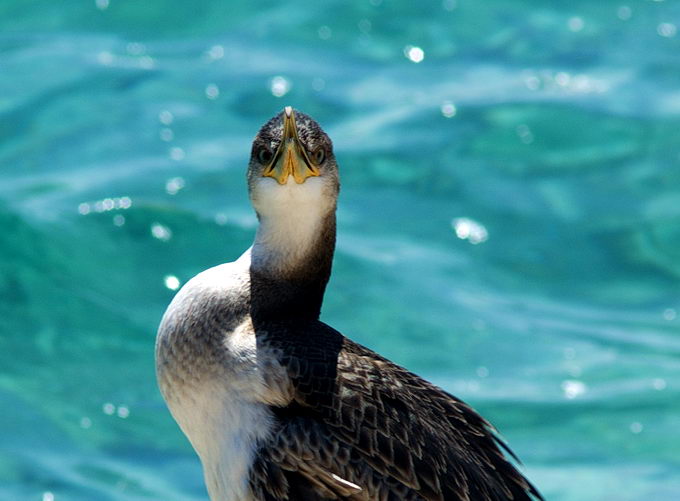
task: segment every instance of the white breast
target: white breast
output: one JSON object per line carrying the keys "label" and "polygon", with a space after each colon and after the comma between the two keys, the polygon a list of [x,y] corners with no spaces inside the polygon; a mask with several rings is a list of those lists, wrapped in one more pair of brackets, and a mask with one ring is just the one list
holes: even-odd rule
{"label": "white breast", "polygon": [[248,480],[258,441],[266,439],[271,428],[271,414],[263,404],[246,400],[238,391],[217,384],[204,387],[203,391],[169,405],[173,415],[197,452],[202,462],[207,489],[212,501],[246,501],[250,499]]}
{"label": "white breast", "polygon": [[[211,308],[227,308],[231,290],[239,285],[237,262],[230,266],[221,266],[202,273],[187,283],[170,305],[161,324],[157,349],[159,383],[171,413],[200,457],[209,494],[212,501],[250,501],[248,478],[258,444],[269,436],[274,421],[268,404],[285,404],[288,400],[287,379],[274,354],[258,352],[250,317],[244,315],[235,327],[222,332],[205,334],[207,329],[216,327],[206,319],[211,319]],[[212,327],[200,326],[201,321]],[[209,347],[208,343],[220,343]]]}

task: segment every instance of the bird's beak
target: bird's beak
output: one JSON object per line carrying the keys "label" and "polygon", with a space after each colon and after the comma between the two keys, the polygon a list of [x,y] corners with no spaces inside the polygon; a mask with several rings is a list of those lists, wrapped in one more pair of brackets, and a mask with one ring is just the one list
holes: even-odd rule
{"label": "bird's beak", "polygon": [[283,125],[283,136],[280,144],[273,157],[271,162],[264,168],[263,177],[271,177],[277,180],[278,184],[285,185],[289,175],[292,175],[296,183],[301,184],[309,177],[319,176],[319,169],[311,162],[303,145],[302,145],[298,136],[294,113],[292,107],[288,106],[284,108]]}

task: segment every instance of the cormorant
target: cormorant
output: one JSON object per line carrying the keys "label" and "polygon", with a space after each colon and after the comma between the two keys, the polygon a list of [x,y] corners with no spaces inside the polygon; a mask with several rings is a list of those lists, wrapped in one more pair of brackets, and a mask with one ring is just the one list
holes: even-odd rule
{"label": "cormorant", "polygon": [[158,383],[170,410],[201,459],[211,501],[348,500],[492,501],[542,499],[538,492],[503,454],[512,454],[487,422],[465,403],[427,381],[349,339],[319,320],[323,295],[330,275],[336,235],[336,203],[339,190],[338,168],[330,139],[313,118],[287,107],[263,126],[254,139],[247,176],[249,195],[260,223],[252,246],[235,262],[223,264],[199,273],[178,292],[162,318],[155,347]]}

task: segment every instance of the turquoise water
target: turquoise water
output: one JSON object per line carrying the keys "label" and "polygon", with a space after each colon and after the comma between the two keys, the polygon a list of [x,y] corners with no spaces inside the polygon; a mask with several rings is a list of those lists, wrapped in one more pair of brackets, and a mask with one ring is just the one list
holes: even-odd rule
{"label": "turquoise water", "polygon": [[261,123],[288,103],[316,117],[333,137],[342,177],[337,258],[322,317],[336,328],[469,401],[500,429],[548,500],[680,500],[680,135],[680,1],[585,2],[413,1],[306,2],[60,1],[3,0],[0,9],[0,500],[206,500],[199,463],[165,408],[155,385],[153,351],[156,326],[176,287],[201,270],[236,257],[251,243],[256,222],[246,198],[244,175],[250,141]]}

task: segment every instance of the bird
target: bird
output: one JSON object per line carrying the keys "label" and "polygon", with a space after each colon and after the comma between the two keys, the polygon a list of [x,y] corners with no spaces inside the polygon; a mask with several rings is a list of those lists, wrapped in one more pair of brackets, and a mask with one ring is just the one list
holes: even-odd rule
{"label": "bird", "polygon": [[246,177],[250,199],[259,223],[252,246],[234,261],[209,268],[188,281],[174,297],[161,320],[155,346],[157,381],[168,408],[201,460],[207,492],[212,501],[321,501],[332,500],[373,501],[461,501],[542,500],[541,494],[508,457],[517,459],[489,422],[461,400],[415,374],[355,342],[320,320],[322,302],[331,271],[336,238],[336,208],[340,187],[338,167],[331,139],[314,119],[288,105],[262,126],[254,139]]}

